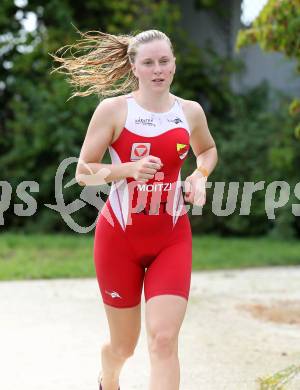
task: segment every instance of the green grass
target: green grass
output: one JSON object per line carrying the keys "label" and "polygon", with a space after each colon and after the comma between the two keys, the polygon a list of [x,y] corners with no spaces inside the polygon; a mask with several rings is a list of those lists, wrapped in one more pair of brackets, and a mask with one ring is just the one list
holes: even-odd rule
{"label": "green grass", "polygon": [[270,238],[222,238],[214,236],[203,236],[201,237],[194,237],[193,242],[193,270],[238,269],[252,267],[275,266],[300,265],[300,240],[281,240]]}
{"label": "green grass", "polygon": [[300,366],[292,365],[276,373],[271,376],[263,378],[258,378],[257,381],[260,385],[260,386],[259,390],[288,390],[288,388],[284,386],[282,385],[284,385],[291,382],[291,380],[300,374]]}
{"label": "green grass", "polygon": [[85,235],[41,234],[30,234],[26,235],[6,233],[0,235],[0,280],[17,279],[56,278],[75,277],[87,277],[95,275],[93,260],[93,238]]}
{"label": "green grass", "polygon": [[[27,279],[79,277],[95,277],[93,257],[93,235],[34,234],[25,235],[9,233],[2,233],[0,237],[0,280]],[[300,240],[280,241],[268,238],[221,238],[209,235],[193,237],[193,270],[240,269],[250,267],[300,265]]]}

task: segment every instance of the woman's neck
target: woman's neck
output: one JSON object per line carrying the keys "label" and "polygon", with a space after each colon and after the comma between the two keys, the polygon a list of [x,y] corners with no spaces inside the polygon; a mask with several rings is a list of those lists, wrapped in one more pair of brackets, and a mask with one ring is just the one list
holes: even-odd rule
{"label": "woman's neck", "polygon": [[145,94],[141,89],[137,90],[132,93],[137,102],[147,110],[154,112],[165,112],[169,110],[170,110],[174,103],[174,97],[167,89],[165,92],[152,94],[148,90]]}

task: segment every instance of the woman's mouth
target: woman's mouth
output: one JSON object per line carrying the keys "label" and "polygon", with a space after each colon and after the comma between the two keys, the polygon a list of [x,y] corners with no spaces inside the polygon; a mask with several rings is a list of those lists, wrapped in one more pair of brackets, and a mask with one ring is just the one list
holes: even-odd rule
{"label": "woman's mouth", "polygon": [[154,82],[156,84],[162,84],[164,81],[164,79],[160,78],[155,78],[157,79],[153,79],[152,82]]}

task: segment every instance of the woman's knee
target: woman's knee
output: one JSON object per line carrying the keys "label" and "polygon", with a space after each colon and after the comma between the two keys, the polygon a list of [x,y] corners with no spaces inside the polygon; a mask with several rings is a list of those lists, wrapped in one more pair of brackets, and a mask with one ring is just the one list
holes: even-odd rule
{"label": "woman's knee", "polygon": [[120,345],[118,347],[114,349],[114,354],[123,359],[126,359],[134,355],[135,348],[134,346]]}
{"label": "woman's knee", "polygon": [[103,350],[105,351],[105,350],[109,352],[114,358],[122,360],[127,359],[132,356],[133,356],[135,350],[135,346],[133,345],[124,344],[120,343],[117,345],[111,344],[111,343],[103,346]]}
{"label": "woman's knee", "polygon": [[111,349],[115,356],[122,358],[127,358],[133,355],[136,346],[138,341],[141,327],[141,309],[140,305],[136,306],[136,307],[128,309],[117,309],[107,308],[107,315],[109,323],[110,329],[110,341]]}
{"label": "woman's knee", "polygon": [[148,346],[150,355],[162,357],[168,357],[172,355],[177,353],[178,337],[178,333],[169,329],[168,330],[162,329],[158,329],[155,331],[153,331],[148,334]]}

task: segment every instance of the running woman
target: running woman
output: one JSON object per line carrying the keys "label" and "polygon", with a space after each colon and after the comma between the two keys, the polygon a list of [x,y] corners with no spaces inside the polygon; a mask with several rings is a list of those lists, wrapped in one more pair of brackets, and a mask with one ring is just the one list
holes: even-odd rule
{"label": "running woman", "polygon": [[[85,96],[94,92],[104,98],[96,108],[90,121],[80,154],[76,172],[76,179],[80,185],[97,185],[112,182],[109,196],[97,219],[94,240],[94,261],[97,278],[110,330],[110,340],[101,347],[102,369],[98,378],[100,390],[119,390],[119,378],[122,367],[127,359],[133,355],[139,338],[141,323],[141,294],[144,287],[147,339],[151,368],[149,390],[178,390],[180,382],[180,366],[178,356],[178,337],[188,303],[192,265],[192,235],[186,204],[203,206],[206,200],[205,185],[207,178],[216,166],[218,157],[215,143],[210,133],[204,111],[198,102],[187,100],[170,93],[170,87],[176,70],[176,61],[172,44],[167,35],[157,30],[147,30],[134,36],[122,35],[116,36],[100,32],[84,33],[84,38],[75,48],[89,48],[88,53],[79,57],[66,59],[54,57],[62,63],[60,69],[67,69],[72,78],[73,85],[90,87],[86,92],[77,92],[72,95]],[[181,186],[181,168],[191,147],[196,159],[196,167]],[[111,158],[111,164],[100,163],[107,148]]]}

